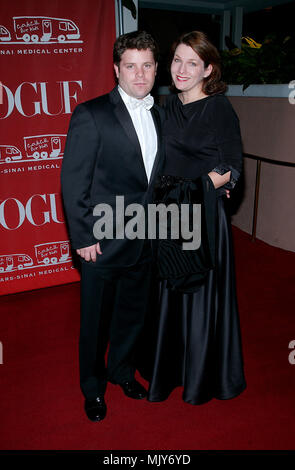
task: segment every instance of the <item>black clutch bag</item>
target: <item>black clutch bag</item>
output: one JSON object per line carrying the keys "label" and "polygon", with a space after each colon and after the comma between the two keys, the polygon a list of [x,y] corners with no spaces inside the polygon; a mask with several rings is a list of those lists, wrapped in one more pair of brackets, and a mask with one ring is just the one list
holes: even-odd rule
{"label": "black clutch bag", "polygon": [[166,279],[168,288],[185,293],[196,292],[204,282],[209,271],[215,267],[215,241],[216,219],[216,191],[212,182],[208,175],[206,175],[194,180],[185,178],[164,175],[157,178],[154,190],[154,203],[168,205],[173,203],[177,205],[180,212],[182,204],[188,204],[190,216],[190,226],[192,226],[193,220],[193,204],[200,204],[201,210],[200,226],[201,242],[199,248],[192,250],[184,250],[182,245],[188,241],[180,237],[177,239],[172,239],[172,229],[168,223],[167,239],[158,239],[156,254],[159,278]]}

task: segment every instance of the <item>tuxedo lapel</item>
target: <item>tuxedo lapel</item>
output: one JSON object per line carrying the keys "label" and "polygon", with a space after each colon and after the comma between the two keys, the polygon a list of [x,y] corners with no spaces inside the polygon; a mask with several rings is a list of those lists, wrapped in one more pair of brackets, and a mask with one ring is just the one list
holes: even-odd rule
{"label": "tuxedo lapel", "polygon": [[130,115],[116,87],[110,92],[110,96],[111,102],[115,105],[114,112],[117,118],[129,140],[135,148],[136,152],[139,157],[139,161],[145,176],[146,184],[148,184],[148,182],[145,168],[143,158],[139,141]]}
{"label": "tuxedo lapel", "polygon": [[161,158],[161,147],[162,143],[161,134],[161,122],[159,114],[153,105],[153,107],[151,110],[152,115],[154,122],[157,135],[157,152],[155,158],[151,175],[149,183],[151,183],[152,182],[154,177],[157,173],[157,169]]}
{"label": "tuxedo lapel", "polygon": [[141,155],[141,148],[132,120],[126,107],[122,99],[117,104],[115,108],[115,114],[128,137],[136,149],[137,153]]}

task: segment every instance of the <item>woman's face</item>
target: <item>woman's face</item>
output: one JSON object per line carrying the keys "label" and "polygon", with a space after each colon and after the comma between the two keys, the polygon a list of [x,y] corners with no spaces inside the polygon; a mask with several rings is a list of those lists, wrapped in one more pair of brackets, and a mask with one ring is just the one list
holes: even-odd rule
{"label": "woman's face", "polygon": [[180,44],[175,51],[171,66],[171,73],[172,79],[176,88],[183,92],[194,91],[201,91],[204,78],[209,76],[212,70],[212,66],[210,63],[206,69],[203,61],[199,56],[191,47],[184,44]]}

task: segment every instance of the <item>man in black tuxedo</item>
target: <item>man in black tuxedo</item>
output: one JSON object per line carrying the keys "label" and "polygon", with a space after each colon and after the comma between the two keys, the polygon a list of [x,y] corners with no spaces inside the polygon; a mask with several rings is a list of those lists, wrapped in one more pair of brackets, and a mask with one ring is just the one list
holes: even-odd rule
{"label": "man in black tuxedo", "polygon": [[[110,93],[78,105],[72,115],[65,149],[61,175],[63,196],[72,247],[78,254],[81,260],[81,317],[79,350],[80,366],[80,386],[85,398],[85,411],[91,421],[100,421],[106,416],[106,405],[104,399],[107,381],[120,385],[128,397],[139,399],[146,397],[146,390],[134,377],[135,372],[134,349],[143,326],[146,308],[148,303],[151,274],[151,247],[149,239],[103,239],[99,241],[94,236],[93,228],[97,217],[92,214],[96,204],[108,204],[115,210],[117,196],[124,196],[125,206],[136,203],[146,207],[151,199],[154,179],[162,164],[160,131],[162,118],[161,109],[153,105],[153,99],[150,94],[156,76],[158,48],[152,37],[145,32],[134,32],[120,36],[113,46],[114,69],[119,84]],[[104,359],[108,341],[109,345],[107,368]]]}

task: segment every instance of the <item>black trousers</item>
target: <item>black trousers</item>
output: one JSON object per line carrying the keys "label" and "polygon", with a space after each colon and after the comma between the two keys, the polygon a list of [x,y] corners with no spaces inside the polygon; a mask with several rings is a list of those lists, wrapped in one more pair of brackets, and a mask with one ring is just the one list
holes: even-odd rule
{"label": "black trousers", "polygon": [[[79,351],[80,373],[80,385],[83,395],[88,399],[93,399],[99,395],[104,395],[108,381],[116,383],[133,380],[135,372],[135,365],[134,350],[138,339],[143,327],[148,303],[151,277],[151,258],[149,250],[145,249],[139,261],[134,267],[117,270],[103,270],[96,268],[90,263],[82,262],[81,281],[81,314]],[[105,363],[105,354],[109,342],[107,365]]]}

